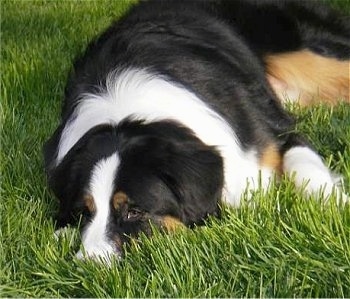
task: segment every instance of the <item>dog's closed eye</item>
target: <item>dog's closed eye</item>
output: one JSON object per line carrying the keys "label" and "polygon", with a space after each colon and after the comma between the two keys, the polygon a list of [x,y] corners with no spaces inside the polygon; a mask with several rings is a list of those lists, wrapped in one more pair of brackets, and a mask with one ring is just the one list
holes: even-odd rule
{"label": "dog's closed eye", "polygon": [[130,209],[127,214],[126,220],[136,220],[140,219],[143,215],[144,214],[141,210],[134,208],[132,209]]}

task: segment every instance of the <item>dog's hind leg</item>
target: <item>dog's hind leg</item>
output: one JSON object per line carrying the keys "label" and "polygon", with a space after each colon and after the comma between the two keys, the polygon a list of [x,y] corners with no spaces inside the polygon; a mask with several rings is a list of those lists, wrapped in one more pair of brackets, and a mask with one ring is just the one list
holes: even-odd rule
{"label": "dog's hind leg", "polygon": [[303,105],[308,105],[317,102],[325,102],[331,104],[335,104],[342,100],[350,104],[350,18],[326,5],[317,5],[311,1],[284,1],[281,10],[284,20],[288,20],[288,15],[292,16],[290,20],[294,26],[286,27],[284,33],[274,35],[273,42],[278,44],[285,37],[291,36],[291,47],[287,42],[281,50],[266,49],[262,56],[268,81],[282,102],[286,100],[298,101]]}
{"label": "dog's hind leg", "polygon": [[268,80],[277,95],[282,102],[289,101],[298,101],[303,105],[308,105],[316,102],[323,101],[327,103],[334,104],[341,100],[350,103],[350,60],[339,60],[336,58],[322,56],[309,50],[302,50],[300,51],[288,52],[269,55],[265,56],[266,71]]}
{"label": "dog's hind leg", "polygon": [[334,104],[340,101],[350,102],[349,90],[350,86],[350,17],[343,11],[338,11],[325,3],[318,1],[278,0],[243,0],[229,1],[222,0],[216,7],[217,13],[242,36],[250,47],[262,61],[266,76],[273,90],[283,103],[285,100],[298,101],[303,105],[307,105],[321,101]]}

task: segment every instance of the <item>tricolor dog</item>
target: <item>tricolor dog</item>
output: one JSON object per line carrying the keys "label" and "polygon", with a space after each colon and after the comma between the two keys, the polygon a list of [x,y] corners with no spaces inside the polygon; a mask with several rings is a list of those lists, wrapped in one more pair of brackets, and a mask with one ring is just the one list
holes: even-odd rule
{"label": "tricolor dog", "polygon": [[210,215],[218,214],[220,202],[237,207],[245,190],[267,188],[271,179],[282,174],[290,175],[297,188],[306,185],[305,193],[329,195],[334,191],[338,197],[341,193],[330,171],[309,143],[294,130],[295,121],[282,107],[284,99],[296,100],[305,105],[319,99],[333,103],[340,99],[349,101],[350,19],[316,1],[248,0],[216,1],[170,1],[146,1],[133,6],[126,15],[113,24],[88,46],[84,54],[76,60],[66,87],[60,125],[44,146],[45,162],[49,185],[60,203],[57,221],[58,227],[74,224],[82,214],[82,243],[84,250],[77,252],[78,257],[99,257],[120,256],[123,243],[142,232],[149,234],[153,225],[172,230],[179,226],[189,227],[200,224]]}

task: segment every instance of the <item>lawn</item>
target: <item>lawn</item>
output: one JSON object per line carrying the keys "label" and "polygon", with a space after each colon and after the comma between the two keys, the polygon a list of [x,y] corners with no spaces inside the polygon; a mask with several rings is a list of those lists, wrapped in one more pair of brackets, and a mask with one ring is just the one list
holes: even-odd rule
{"label": "lawn", "polygon": [[[223,208],[222,219],[210,219],[207,226],[166,235],[156,232],[152,239],[142,238],[126,249],[125,259],[114,262],[109,268],[102,264],[74,260],[74,254],[79,246],[79,233],[72,228],[57,241],[53,236],[54,228],[53,218],[57,207],[57,202],[46,186],[41,149],[43,143],[58,125],[60,106],[67,74],[74,56],[82,52],[88,41],[127,9],[131,2],[119,1],[1,1],[1,138],[0,165],[1,169],[0,234],[0,297],[243,297],[350,297],[350,204],[337,206],[332,199],[328,204],[303,198],[288,180],[284,180],[266,193],[258,192],[253,196],[254,204],[244,201],[240,209]],[[350,104],[332,108],[319,106],[307,109],[290,107],[300,120],[298,130],[308,136],[332,169],[343,175],[346,192],[350,194]],[[333,1],[338,6],[349,10],[350,1]]]}

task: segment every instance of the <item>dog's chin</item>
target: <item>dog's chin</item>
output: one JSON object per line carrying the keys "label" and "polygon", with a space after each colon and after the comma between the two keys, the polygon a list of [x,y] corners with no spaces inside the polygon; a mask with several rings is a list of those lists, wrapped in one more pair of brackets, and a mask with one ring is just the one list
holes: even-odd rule
{"label": "dog's chin", "polygon": [[112,260],[121,260],[123,256],[122,249],[124,244],[129,244],[130,240],[137,238],[141,233],[150,237],[152,234],[152,227],[156,228],[165,233],[171,233],[186,228],[186,225],[177,218],[169,215],[163,216],[150,216],[148,215],[146,220],[139,222],[134,226],[124,227],[123,228],[128,231],[128,237],[123,238],[118,234],[114,234],[112,238],[108,239],[108,237],[99,235],[93,235],[89,229],[84,229],[82,237],[83,240],[82,245],[82,249],[76,253],[75,257],[80,260],[91,260],[104,263],[104,264],[111,265]]}

